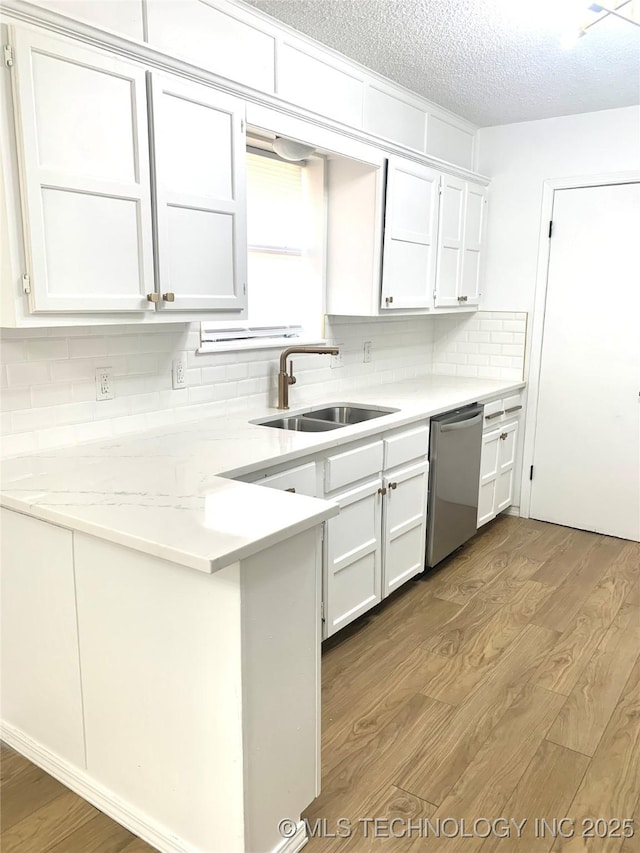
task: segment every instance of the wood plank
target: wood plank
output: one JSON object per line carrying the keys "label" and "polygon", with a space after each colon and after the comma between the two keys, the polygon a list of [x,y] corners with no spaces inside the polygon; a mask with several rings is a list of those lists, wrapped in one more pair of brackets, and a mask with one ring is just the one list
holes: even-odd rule
{"label": "wood plank", "polygon": [[460,704],[467,698],[474,687],[488,675],[503,652],[520,634],[532,617],[542,600],[551,593],[551,588],[533,582],[525,581],[519,586],[508,601],[486,622],[460,645],[457,652],[448,662],[447,666],[434,674],[430,682],[423,691],[432,697],[454,705]]}
{"label": "wood plank", "polygon": [[413,755],[393,781],[401,788],[425,800],[439,805],[444,800],[501,719],[516,700],[557,637],[555,633],[539,627],[528,625],[501,657],[490,674],[472,691],[465,702],[457,708],[441,729],[434,728],[421,743],[416,743]]}
{"label": "wood plank", "polygon": [[[372,683],[380,685],[382,689],[387,679],[392,677],[405,666],[409,656],[422,640],[440,629],[459,609],[456,605],[426,596],[417,597],[416,613],[409,614],[406,610],[398,620],[398,626],[403,626],[402,631],[394,632],[390,625],[391,637],[378,637],[375,622],[366,626],[366,642],[362,645],[358,644],[361,653],[353,656],[348,651],[349,663],[346,667],[334,666],[333,674],[323,673],[323,733],[328,734],[334,725],[340,725],[346,716],[350,716],[352,708],[361,709],[362,698],[371,695]],[[322,665],[324,670],[325,658],[323,654]]]}
{"label": "wood plank", "polygon": [[4,833],[27,818],[33,813],[68,792],[66,787],[38,767],[23,759],[24,767],[12,780],[2,787],[2,829]]}
{"label": "wood plank", "polygon": [[[640,660],[638,660],[625,687],[623,694],[614,712],[568,812],[569,816],[580,826],[584,819],[632,819],[640,796]],[[586,838],[578,834],[575,838],[558,840],[552,849],[556,853],[618,853],[623,843],[620,838]],[[639,826],[635,826],[636,835],[630,850],[637,851]]]}
{"label": "wood plank", "polygon": [[[372,696],[371,691],[364,691],[352,698],[341,714],[333,717],[323,729],[322,742],[322,764],[324,772],[330,772],[333,766],[341,761],[344,755],[356,751],[370,742],[393,718],[411,696],[421,692],[421,688],[441,672],[447,661],[439,656],[435,656],[418,647],[411,652],[401,666],[396,668],[389,678],[384,680]],[[375,677],[373,670],[370,677]]]}
{"label": "wood plank", "polygon": [[[602,536],[597,539],[593,545],[586,547],[571,573],[547,600],[542,604],[539,613],[532,619],[535,623],[553,630],[565,631],[580,610],[587,598],[603,577],[621,551],[624,543],[620,540]],[[532,578],[540,580],[539,573]]]}
{"label": "wood plank", "polygon": [[367,802],[371,795],[371,791],[393,782],[393,778],[414,753],[417,744],[422,743],[430,732],[440,729],[453,712],[449,706],[420,694],[416,694],[406,700],[393,718],[376,733],[374,737],[364,744],[357,744],[353,750],[345,749],[331,771],[323,774],[321,795],[306,810],[305,817],[312,820],[323,817],[332,820],[357,813]]}
{"label": "wood plank", "polygon": [[98,810],[69,790],[34,811],[8,829],[3,828],[2,841],[2,853],[42,853],[54,844],[67,837],[78,828],[99,814]]}
{"label": "wood plank", "polygon": [[640,606],[640,580],[635,583],[628,595],[626,599],[625,598],[626,603],[636,606]]}
{"label": "wood plank", "polygon": [[577,568],[597,543],[594,534],[569,528],[558,528],[552,524],[555,530],[566,531],[567,535],[563,540],[559,548],[555,549],[554,553],[544,561],[540,570],[532,579],[538,582],[554,586],[560,586]]}
{"label": "wood plank", "polygon": [[568,813],[568,809],[589,764],[589,757],[547,741],[543,740],[503,809],[503,814],[508,817],[515,817],[518,821],[527,820],[520,837],[513,831],[508,838],[488,838],[481,848],[482,853],[492,853],[504,851],[522,851],[526,849],[527,853],[548,853],[554,842],[553,837],[543,837],[536,829],[535,821],[545,819],[550,823]]}
{"label": "wood plank", "polygon": [[139,839],[123,827],[102,813],[98,813],[97,815],[67,835],[57,843],[47,849],[46,853],[122,853],[126,850],[130,851],[134,842],[138,844],[138,850],[142,853],[153,853],[154,849]]}
{"label": "wood plank", "polygon": [[[324,853],[367,853],[367,851],[388,850],[405,851],[410,843],[410,838],[400,836],[411,820],[414,824],[430,817],[435,813],[437,807],[392,785],[385,784],[378,790],[373,792],[357,812],[350,817],[350,825],[344,828],[345,833],[348,829],[349,834],[346,838],[341,827],[329,822],[325,824],[311,824],[311,832],[316,831],[306,846],[305,851]],[[332,839],[326,837],[327,832],[343,836]],[[373,825],[372,820],[379,820],[379,824]],[[390,823],[397,820],[397,824]]]}
{"label": "wood plank", "polygon": [[509,559],[505,570],[478,591],[477,595],[496,604],[501,605],[508,601],[523,588],[524,584],[539,570],[541,563],[522,555],[517,554]]}
{"label": "wood plank", "polygon": [[[491,732],[485,743],[465,769],[457,782],[434,816],[458,819],[476,817],[486,817],[490,820],[504,814],[505,805],[528,767],[565,699],[558,695],[529,684],[509,708],[500,722]],[[474,853],[483,845],[484,839],[480,837],[458,837],[441,839],[437,849],[443,853],[458,851],[462,853]]]}
{"label": "wood plank", "polygon": [[450,657],[456,655],[464,643],[497,612],[499,606],[480,597],[474,597],[449,620],[423,644],[423,648],[436,654]]}
{"label": "wood plank", "polygon": [[624,578],[610,577],[601,582],[592,592],[548,656],[542,663],[533,680],[540,686],[568,696],[574,688],[581,674],[606,633],[623,603],[629,584]]}
{"label": "wood plank", "polygon": [[29,762],[24,757],[4,743],[0,741],[0,793],[6,785],[12,781],[24,770],[29,766]]}
{"label": "wood plank", "polygon": [[616,617],[585,669],[558,716],[547,737],[551,741],[587,755],[593,756],[640,652],[640,608],[625,605]]}

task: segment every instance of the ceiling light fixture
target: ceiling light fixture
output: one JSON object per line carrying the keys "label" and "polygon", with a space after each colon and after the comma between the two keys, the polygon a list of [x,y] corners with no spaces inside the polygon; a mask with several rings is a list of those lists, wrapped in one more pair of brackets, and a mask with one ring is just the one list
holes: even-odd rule
{"label": "ceiling light fixture", "polygon": [[[598,16],[593,20],[583,24],[578,28],[566,34],[561,40],[561,45],[566,48],[571,48],[596,24],[610,16],[623,20],[635,26],[640,27],[640,3],[636,0],[611,0],[609,4],[593,3],[588,6],[588,10]],[[625,15],[620,11],[626,7]]]}

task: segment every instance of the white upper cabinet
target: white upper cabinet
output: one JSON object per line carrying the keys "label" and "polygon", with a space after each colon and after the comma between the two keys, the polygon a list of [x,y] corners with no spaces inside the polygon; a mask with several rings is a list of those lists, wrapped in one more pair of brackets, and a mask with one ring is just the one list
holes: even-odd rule
{"label": "white upper cabinet", "polygon": [[203,309],[242,312],[246,306],[246,220],[244,102],[203,85],[168,76],[151,73],[151,86],[153,111],[159,307],[168,311]]}
{"label": "white upper cabinet", "polygon": [[480,300],[482,266],[486,228],[487,194],[487,188],[476,184],[467,183],[466,190],[466,203],[464,245],[464,251],[462,267],[462,293],[465,297],[465,304],[478,305]]}
{"label": "white upper cabinet", "polygon": [[438,270],[435,297],[435,307],[446,307],[455,306],[462,303],[461,291],[464,223],[465,189],[465,182],[446,175],[442,177],[438,249]]}
{"label": "white upper cabinet", "polygon": [[481,261],[485,229],[487,192],[486,188],[443,174],[441,188],[440,218],[438,241],[438,268],[435,292],[435,308],[445,308],[459,306],[465,307],[479,305],[481,281]]}
{"label": "white upper cabinet", "polygon": [[134,64],[67,40],[30,31],[16,30],[11,39],[14,50],[14,98],[19,144],[27,266],[30,309],[34,312],[142,311],[154,308],[145,295],[153,289],[151,209],[145,71]]}
{"label": "white upper cabinet", "polygon": [[436,243],[438,227],[438,195],[440,176],[438,172],[413,162],[390,158],[388,163],[385,231],[384,235],[381,309],[429,308],[433,303],[432,297],[436,273]]}

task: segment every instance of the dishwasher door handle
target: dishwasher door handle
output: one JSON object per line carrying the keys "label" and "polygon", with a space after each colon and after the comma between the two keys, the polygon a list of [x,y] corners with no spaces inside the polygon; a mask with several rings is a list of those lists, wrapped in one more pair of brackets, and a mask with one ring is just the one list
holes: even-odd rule
{"label": "dishwasher door handle", "polygon": [[479,423],[482,419],[482,411],[480,413],[464,420],[448,424],[444,424],[440,426],[440,431],[444,432],[469,428]]}

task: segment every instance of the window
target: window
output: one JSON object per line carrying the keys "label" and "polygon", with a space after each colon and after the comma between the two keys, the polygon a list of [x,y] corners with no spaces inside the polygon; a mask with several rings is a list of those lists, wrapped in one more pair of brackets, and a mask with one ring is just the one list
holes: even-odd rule
{"label": "window", "polygon": [[246,345],[264,345],[269,338],[275,343],[282,343],[283,338],[321,339],[323,307],[324,207],[324,160],[314,156],[302,162],[286,162],[270,152],[250,149],[247,156],[248,308],[246,324],[235,324],[222,329],[220,322],[202,323],[203,348],[212,349],[231,345],[232,341],[244,340]]}

